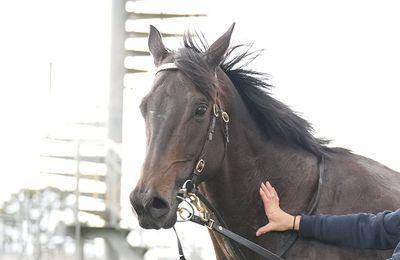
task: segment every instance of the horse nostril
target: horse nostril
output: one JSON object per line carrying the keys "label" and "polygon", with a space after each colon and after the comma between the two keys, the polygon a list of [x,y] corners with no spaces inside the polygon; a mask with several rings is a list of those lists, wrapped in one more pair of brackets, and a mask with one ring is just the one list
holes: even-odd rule
{"label": "horse nostril", "polygon": [[163,199],[158,197],[154,197],[150,202],[148,205],[148,210],[152,217],[157,218],[159,218],[165,215],[169,212],[169,205],[167,201]]}
{"label": "horse nostril", "polygon": [[151,206],[156,209],[158,209],[167,208],[168,207],[167,203],[163,200],[164,199],[158,198],[157,197],[152,200],[152,204]]}

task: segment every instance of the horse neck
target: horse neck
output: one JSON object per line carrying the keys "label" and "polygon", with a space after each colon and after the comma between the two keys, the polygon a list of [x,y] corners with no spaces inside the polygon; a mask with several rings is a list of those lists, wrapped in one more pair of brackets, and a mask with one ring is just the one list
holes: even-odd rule
{"label": "horse neck", "polygon": [[235,226],[244,220],[253,221],[244,226],[251,227],[241,232],[249,231],[253,232],[261,223],[265,223],[265,216],[259,194],[259,189],[261,182],[270,181],[277,190],[280,197],[281,206],[293,214],[303,212],[311,199],[316,187],[318,179],[316,157],[302,149],[292,147],[277,138],[268,138],[253,119],[245,105],[233,85],[225,95],[230,101],[225,103],[232,119],[229,126],[230,136],[230,142],[226,151],[225,158],[220,172],[203,186],[206,194],[213,202],[227,223]]}

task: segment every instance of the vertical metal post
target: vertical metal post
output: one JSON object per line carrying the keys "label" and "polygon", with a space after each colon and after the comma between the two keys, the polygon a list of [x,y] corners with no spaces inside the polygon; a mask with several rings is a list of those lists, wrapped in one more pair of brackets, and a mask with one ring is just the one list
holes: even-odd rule
{"label": "vertical metal post", "polygon": [[75,217],[75,243],[76,247],[75,252],[75,256],[76,260],[83,260],[83,242],[81,236],[81,228],[79,218],[79,204],[80,190],[79,186],[80,180],[80,150],[81,142],[79,141],[77,145],[76,158],[76,178],[75,197],[76,201],[75,202],[75,209],[74,213]]}
{"label": "vertical metal post", "polygon": [[120,199],[120,188],[121,176],[120,167],[114,167],[122,161],[120,155],[113,147],[120,147],[122,140],[122,125],[123,103],[123,81],[125,73],[124,63],[125,55],[125,47],[124,45],[126,37],[125,28],[125,24],[127,16],[125,9],[126,0],[113,0],[112,3],[111,26],[111,35],[110,78],[109,101],[108,132],[108,137],[110,145],[108,150],[106,162],[107,162],[107,170],[106,183],[107,187],[106,206],[109,218],[107,224],[110,226],[117,227],[119,223]]}
{"label": "vertical metal post", "polygon": [[111,26],[111,36],[110,77],[109,102],[108,133],[108,137],[113,141],[117,143],[122,143],[122,121],[123,99],[123,80],[125,72],[124,64],[125,54],[125,49],[124,45],[126,37],[125,26],[126,17],[125,4],[126,0],[113,0],[112,3]]}

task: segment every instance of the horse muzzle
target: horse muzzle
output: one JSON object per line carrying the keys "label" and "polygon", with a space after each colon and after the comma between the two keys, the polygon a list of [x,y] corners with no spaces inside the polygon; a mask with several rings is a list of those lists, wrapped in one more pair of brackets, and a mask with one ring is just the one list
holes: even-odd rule
{"label": "horse muzzle", "polygon": [[153,191],[140,192],[137,188],[130,195],[130,201],[139,221],[139,225],[143,228],[147,229],[151,229],[170,228],[175,224],[176,220],[176,214],[177,202],[173,202],[171,203],[166,199],[159,195],[157,192]]}

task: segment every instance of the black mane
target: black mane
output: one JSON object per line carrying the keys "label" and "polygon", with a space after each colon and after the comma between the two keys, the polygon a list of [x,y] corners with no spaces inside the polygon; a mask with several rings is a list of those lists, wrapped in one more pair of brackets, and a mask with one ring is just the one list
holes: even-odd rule
{"label": "black mane", "polygon": [[[260,50],[255,52],[250,51],[251,45],[238,45],[229,49],[220,65],[221,68],[227,75],[233,83],[249,110],[254,119],[269,137],[276,136],[280,137],[288,143],[292,145],[298,146],[318,156],[319,156],[330,149],[324,145],[329,144],[328,140],[320,139],[313,136],[313,129],[310,123],[298,115],[286,105],[270,96],[270,92],[272,87],[268,82],[268,78],[267,74],[245,68],[250,63],[260,54]],[[212,91],[209,87],[214,85],[213,81],[215,78],[205,62],[203,57],[208,48],[208,45],[203,35],[186,33],[184,36],[184,48],[180,49],[176,54],[176,64],[190,79],[197,83],[200,90],[208,96],[212,98]]]}

